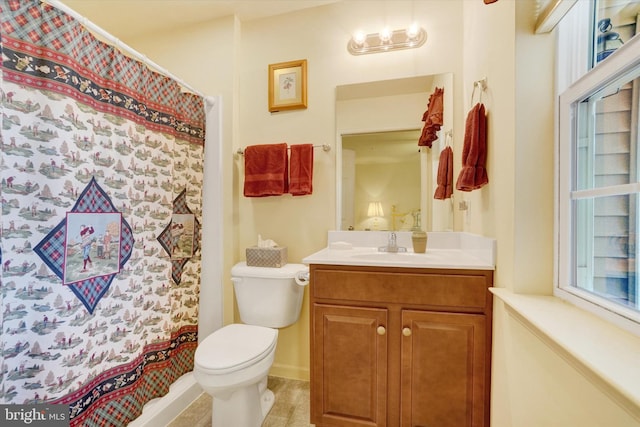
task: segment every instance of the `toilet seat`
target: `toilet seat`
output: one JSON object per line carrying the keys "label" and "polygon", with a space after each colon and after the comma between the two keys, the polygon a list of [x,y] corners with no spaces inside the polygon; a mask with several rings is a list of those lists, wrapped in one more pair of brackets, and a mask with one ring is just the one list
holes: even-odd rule
{"label": "toilet seat", "polygon": [[216,331],[203,340],[198,346],[194,358],[194,362],[200,370],[212,375],[220,375],[234,372],[255,364],[272,352],[277,342],[278,330],[260,326],[241,324],[230,324]]}

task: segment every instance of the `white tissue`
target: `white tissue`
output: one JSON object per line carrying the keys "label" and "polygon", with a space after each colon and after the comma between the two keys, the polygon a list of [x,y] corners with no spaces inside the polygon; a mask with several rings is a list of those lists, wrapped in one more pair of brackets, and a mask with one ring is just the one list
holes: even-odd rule
{"label": "white tissue", "polygon": [[270,239],[263,240],[260,234],[258,236],[258,240],[257,247],[260,248],[271,248],[276,247],[278,246],[276,242]]}

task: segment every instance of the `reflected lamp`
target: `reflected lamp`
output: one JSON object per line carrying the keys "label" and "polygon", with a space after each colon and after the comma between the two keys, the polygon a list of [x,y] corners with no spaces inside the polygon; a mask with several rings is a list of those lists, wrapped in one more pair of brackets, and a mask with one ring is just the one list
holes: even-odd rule
{"label": "reflected lamp", "polygon": [[376,230],[378,229],[378,220],[380,217],[384,217],[384,214],[381,202],[377,201],[373,201],[375,202],[370,202],[368,206],[367,215],[369,218],[373,218],[373,229]]}

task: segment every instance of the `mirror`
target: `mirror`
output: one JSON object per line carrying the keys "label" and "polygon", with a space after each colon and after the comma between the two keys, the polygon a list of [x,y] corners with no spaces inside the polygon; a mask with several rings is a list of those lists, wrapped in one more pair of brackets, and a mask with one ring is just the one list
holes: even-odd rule
{"label": "mirror", "polygon": [[[410,230],[415,227],[428,231],[453,231],[453,199],[437,200],[433,198],[437,182],[437,174],[440,151],[447,145],[452,145],[453,109],[453,73],[440,74],[338,86],[336,90],[336,126],[337,130],[336,199],[337,213],[336,222],[341,230]],[[418,146],[418,141],[424,125],[422,118],[434,88],[444,88],[443,124],[431,148]]]}

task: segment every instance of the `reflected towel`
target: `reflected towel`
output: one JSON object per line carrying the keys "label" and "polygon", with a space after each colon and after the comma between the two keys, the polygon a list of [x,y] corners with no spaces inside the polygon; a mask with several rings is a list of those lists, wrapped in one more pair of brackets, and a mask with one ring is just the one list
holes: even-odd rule
{"label": "reflected towel", "polygon": [[244,197],[263,197],[268,196],[281,195],[288,192],[288,168],[287,143],[275,144],[257,145],[246,147],[244,151],[245,176],[244,187]]}
{"label": "reflected towel", "polygon": [[313,144],[299,144],[290,146],[291,153],[290,156],[290,175],[289,182],[290,184],[289,191],[292,195],[297,196],[312,194],[313,186],[312,187],[313,173]]}
{"label": "reflected towel", "polygon": [[483,104],[477,103],[469,112],[466,120],[464,142],[462,156],[462,167],[456,183],[456,188],[461,191],[470,191],[480,188],[488,183],[488,178],[486,168],[487,149],[486,144],[486,119],[485,108]]}
{"label": "reflected towel", "polygon": [[453,189],[453,152],[451,147],[447,146],[441,151],[439,161],[437,177],[437,187],[434,194],[434,199],[443,200],[451,197]]}
{"label": "reflected towel", "polygon": [[440,129],[443,123],[443,100],[444,88],[436,88],[429,98],[428,107],[424,114],[422,119],[425,123],[420,137],[418,143],[419,146],[425,146],[432,147],[432,143],[438,138],[437,133]]}

